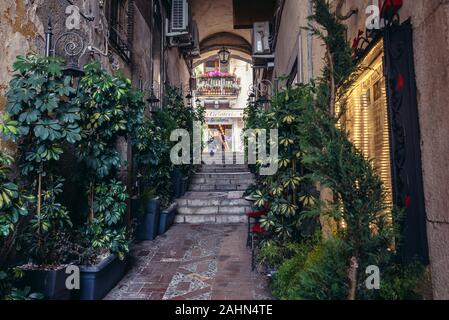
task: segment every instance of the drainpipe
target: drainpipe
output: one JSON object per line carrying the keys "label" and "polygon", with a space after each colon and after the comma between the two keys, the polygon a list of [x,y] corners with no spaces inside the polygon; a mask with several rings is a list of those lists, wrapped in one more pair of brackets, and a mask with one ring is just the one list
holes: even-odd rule
{"label": "drainpipe", "polygon": [[[309,29],[307,36],[307,46],[308,50],[307,61],[307,71],[308,69],[307,76],[307,82],[310,82],[313,77],[313,35],[311,31]],[[308,0],[308,16],[311,16],[313,13],[313,7],[312,0]]]}

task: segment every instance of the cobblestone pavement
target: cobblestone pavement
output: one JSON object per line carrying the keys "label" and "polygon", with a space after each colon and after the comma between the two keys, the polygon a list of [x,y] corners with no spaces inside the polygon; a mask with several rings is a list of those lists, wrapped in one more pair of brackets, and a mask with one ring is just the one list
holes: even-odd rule
{"label": "cobblestone pavement", "polygon": [[146,241],[134,245],[131,251],[134,262],[132,268],[122,280],[105,298],[109,300],[135,299],[152,300],[251,300],[267,299],[271,298],[266,277],[251,271],[250,260],[250,252],[246,247],[246,225],[198,225],[180,224],[174,226],[164,235],[153,241]]}

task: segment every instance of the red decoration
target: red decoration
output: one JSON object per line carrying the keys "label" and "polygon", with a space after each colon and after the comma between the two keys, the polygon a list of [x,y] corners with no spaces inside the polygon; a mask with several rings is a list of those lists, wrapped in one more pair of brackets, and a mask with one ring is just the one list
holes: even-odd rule
{"label": "red decoration", "polygon": [[362,36],[364,33],[364,31],[360,30],[359,29],[358,34],[356,38],[354,38],[352,48],[353,50],[357,50],[359,46],[359,44],[362,38]]}
{"label": "red decoration", "polygon": [[261,211],[246,213],[246,217],[247,216],[251,218],[259,218],[266,214],[266,211],[265,210],[261,210]]}
{"label": "red decoration", "polygon": [[404,204],[407,209],[409,209],[411,206],[411,200],[412,200],[410,196],[408,194],[405,198]]}
{"label": "red decoration", "polygon": [[251,227],[251,232],[256,233],[263,233],[267,232],[267,230],[259,224],[256,224]]}
{"label": "red decoration", "polygon": [[382,6],[382,0],[379,0],[379,6],[381,9],[381,17],[384,18],[390,18],[398,12],[399,10],[403,5],[403,0],[384,0]]}
{"label": "red decoration", "polygon": [[404,86],[405,82],[404,78],[402,74],[399,74],[397,77],[397,91],[403,90],[402,89]]}

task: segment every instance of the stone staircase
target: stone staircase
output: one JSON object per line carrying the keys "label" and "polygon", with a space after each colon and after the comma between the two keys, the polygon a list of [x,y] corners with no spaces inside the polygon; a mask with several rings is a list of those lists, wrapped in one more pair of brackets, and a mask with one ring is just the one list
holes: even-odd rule
{"label": "stone staircase", "polygon": [[175,221],[177,223],[190,223],[195,224],[208,223],[212,224],[229,223],[241,223],[247,220],[245,213],[253,211],[251,203],[243,198],[243,193],[254,180],[254,176],[249,171],[246,165],[237,164],[223,165],[215,165],[203,165],[194,176],[188,191],[182,198],[177,199],[178,209],[178,214]]}

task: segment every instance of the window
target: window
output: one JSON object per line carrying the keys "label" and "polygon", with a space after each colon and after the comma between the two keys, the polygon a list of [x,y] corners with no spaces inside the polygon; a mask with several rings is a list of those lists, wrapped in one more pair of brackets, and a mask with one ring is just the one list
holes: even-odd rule
{"label": "window", "polygon": [[387,195],[387,204],[391,209],[392,203],[392,184],[390,156],[389,124],[388,120],[386,90],[386,86],[383,69],[382,41],[369,53],[362,66],[367,66],[366,71],[361,74],[356,81],[348,97],[347,109],[339,125],[347,131],[351,140],[367,159],[372,159],[373,166],[384,184]]}
{"label": "window", "polygon": [[108,18],[109,28],[109,39],[112,45],[126,61],[130,60],[131,53],[132,33],[132,7],[133,5],[131,0],[110,0],[106,2],[106,13]]}

